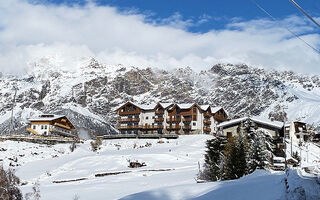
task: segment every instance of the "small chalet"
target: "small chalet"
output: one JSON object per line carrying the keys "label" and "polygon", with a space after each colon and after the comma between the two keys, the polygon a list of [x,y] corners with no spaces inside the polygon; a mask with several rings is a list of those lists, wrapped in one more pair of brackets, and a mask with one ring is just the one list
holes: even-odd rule
{"label": "small chalet", "polygon": [[260,129],[262,129],[268,132],[274,138],[283,137],[283,122],[276,121],[264,120],[252,117],[244,117],[240,118],[227,121],[220,123],[217,127],[219,131],[218,132],[219,135],[229,137],[238,135],[240,131],[240,126],[244,123],[250,123],[250,125]]}
{"label": "small chalet", "polygon": [[72,131],[75,127],[73,125],[67,117],[62,115],[44,114],[37,117],[29,119],[30,125],[27,129],[28,132],[35,135],[42,135],[46,136],[57,135],[71,137],[73,137]]}

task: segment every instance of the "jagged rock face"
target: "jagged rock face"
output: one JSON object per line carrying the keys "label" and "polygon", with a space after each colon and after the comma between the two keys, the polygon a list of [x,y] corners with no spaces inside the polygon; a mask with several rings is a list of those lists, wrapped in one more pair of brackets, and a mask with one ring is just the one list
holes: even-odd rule
{"label": "jagged rock face", "polygon": [[[197,73],[187,67],[169,71],[151,68],[139,69],[134,67],[114,66],[103,65],[92,59],[81,64],[81,69],[74,72],[58,70],[54,62],[43,59],[31,66],[35,67],[26,76],[18,78],[3,75],[0,79],[0,128],[5,129],[11,121],[10,116],[14,94],[14,87],[18,88],[14,106],[14,115],[17,128],[26,125],[26,119],[32,115],[42,113],[62,113],[68,116],[76,126],[90,130],[94,134],[104,134],[114,132],[113,127],[117,121],[115,109],[121,104],[129,100],[139,103],[148,103],[160,101],[168,102],[210,104],[222,106],[226,109],[231,117],[246,115],[264,116],[282,120],[287,116],[283,109],[289,106],[289,111],[294,109],[294,104],[304,105],[307,95],[319,94],[319,98],[315,98],[308,102],[312,105],[320,99],[320,78],[316,76],[304,76],[289,72],[267,71],[242,65],[222,64],[214,65],[211,69]],[[307,112],[292,117],[300,117],[300,119],[308,119],[312,122],[319,123],[320,118],[314,118],[314,113]]]}

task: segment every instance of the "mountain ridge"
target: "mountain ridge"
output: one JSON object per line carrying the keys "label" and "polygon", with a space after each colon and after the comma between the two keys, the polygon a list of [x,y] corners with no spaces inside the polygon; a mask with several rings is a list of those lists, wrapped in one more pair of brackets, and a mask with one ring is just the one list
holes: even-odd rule
{"label": "mountain ridge", "polygon": [[[93,58],[79,60],[72,71],[62,67],[54,58],[47,57],[29,64],[29,70],[27,74],[21,77],[17,77],[4,75],[0,76],[0,122],[1,134],[9,133],[12,105],[14,116],[14,124],[17,129],[26,125],[29,117],[42,113],[66,114],[78,128],[87,129],[97,135],[115,133],[117,117],[115,110],[120,104],[131,101],[143,104],[153,103],[158,101],[167,102],[209,104],[215,106],[223,106],[228,112],[231,118],[246,115],[258,116],[266,118],[273,117],[277,120],[282,120],[286,117],[291,120],[303,120],[316,126],[320,125],[320,119],[317,115],[320,110],[320,75],[303,75],[288,71],[281,72],[274,70],[266,70],[259,68],[250,67],[244,64],[215,64],[208,70],[196,72],[189,67],[167,70],[155,68],[138,68],[133,66],[113,65],[102,64]],[[17,92],[14,107],[13,105],[15,87]]]}

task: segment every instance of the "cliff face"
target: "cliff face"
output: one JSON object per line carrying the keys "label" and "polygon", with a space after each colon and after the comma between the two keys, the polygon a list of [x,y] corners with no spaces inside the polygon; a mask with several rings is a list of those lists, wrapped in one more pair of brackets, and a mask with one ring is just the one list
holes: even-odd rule
{"label": "cliff face", "polygon": [[[121,104],[129,100],[139,103],[148,103],[160,101],[167,102],[187,103],[196,102],[200,104],[207,104],[223,106],[228,112],[231,117],[245,115],[251,115],[267,117],[272,116],[281,121],[286,117],[290,119],[300,119],[316,125],[320,124],[320,118],[317,113],[320,109],[320,77],[300,75],[290,72],[267,71],[243,65],[221,64],[215,65],[207,71],[195,72],[190,68],[180,68],[170,71],[151,68],[141,69],[133,67],[125,67],[121,65],[110,66],[99,63],[93,58],[80,62],[79,70],[69,71],[61,70],[54,61],[47,58],[31,64],[30,71],[24,76],[19,78],[5,75],[0,76],[0,134],[8,133],[12,105],[14,114],[13,124],[16,128],[23,127],[27,122],[27,118],[33,115],[41,113],[49,113],[66,114],[76,126],[91,130],[95,134],[104,134],[114,132],[113,127],[116,123],[116,114],[115,109]],[[15,89],[17,93],[14,106],[13,101]]]}

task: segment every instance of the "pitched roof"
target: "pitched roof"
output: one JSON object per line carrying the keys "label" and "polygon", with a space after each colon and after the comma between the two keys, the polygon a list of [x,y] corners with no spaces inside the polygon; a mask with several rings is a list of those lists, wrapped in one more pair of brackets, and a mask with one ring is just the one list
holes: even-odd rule
{"label": "pitched roof", "polygon": [[[209,105],[199,105],[202,110],[205,111],[211,106]],[[212,109],[211,108],[211,110],[212,110]]]}
{"label": "pitched roof", "polygon": [[40,116],[33,118],[31,118],[27,119],[31,122],[32,121],[52,121],[56,119],[58,119],[66,116],[62,115],[58,115],[48,114],[42,114],[44,115],[38,115]]}
{"label": "pitched roof", "polygon": [[214,113],[218,112],[221,108],[222,110],[222,107],[220,106],[216,106],[218,107],[211,107],[211,112]]}
{"label": "pitched roof", "polygon": [[254,117],[244,117],[240,118],[227,121],[221,123],[216,127],[223,127],[235,124],[240,123],[249,119],[250,119],[255,122],[258,123],[271,126],[276,128],[281,129],[283,127],[283,123],[278,121],[270,121],[262,119],[261,119]]}
{"label": "pitched roof", "polygon": [[192,103],[187,103],[185,104],[177,104],[177,106],[181,109],[188,109],[194,105],[194,103],[190,104]]}
{"label": "pitched roof", "polygon": [[160,105],[164,108],[166,108],[172,105],[173,104],[175,103],[163,103],[159,102]]}

